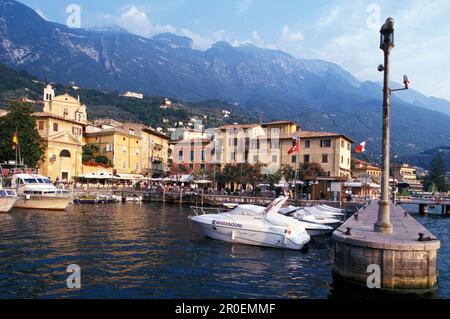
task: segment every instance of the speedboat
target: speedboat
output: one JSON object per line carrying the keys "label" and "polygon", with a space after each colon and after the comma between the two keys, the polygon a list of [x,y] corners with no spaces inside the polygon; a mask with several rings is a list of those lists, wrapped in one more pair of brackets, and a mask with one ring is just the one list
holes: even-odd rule
{"label": "speedboat", "polygon": [[15,191],[14,190],[0,189],[0,213],[8,213],[14,206],[18,199],[18,197]]}
{"label": "speedboat", "polygon": [[36,174],[14,174],[11,179],[11,183],[12,189],[15,189],[20,198],[15,205],[16,208],[41,210],[65,210],[72,201],[72,197],[69,191],[56,188],[51,181],[51,180],[43,176]]}
{"label": "speedboat", "polygon": [[342,225],[342,221],[339,215],[330,214],[326,212],[316,210],[309,207],[296,207],[291,206],[282,209],[278,212],[281,214],[288,217],[292,217],[300,221],[308,223],[330,227],[334,230]]}
{"label": "speedboat", "polygon": [[320,205],[317,205],[316,208],[317,208],[324,211],[329,211],[331,212],[344,214],[344,210],[337,208],[326,205],[322,205],[324,204]]}
{"label": "speedboat", "polygon": [[288,199],[288,197],[280,197],[271,203],[267,208],[251,205],[240,205],[228,212],[212,214],[207,214],[205,208],[192,207],[195,215],[189,217],[191,221],[198,225],[205,236],[226,242],[285,249],[300,250],[304,248],[310,241],[310,237],[300,221],[278,214],[278,211],[281,207]]}
{"label": "speedboat", "polygon": [[143,197],[141,196],[130,196],[132,197],[128,197],[124,198],[124,201],[127,202],[132,202],[141,203],[143,199]]}

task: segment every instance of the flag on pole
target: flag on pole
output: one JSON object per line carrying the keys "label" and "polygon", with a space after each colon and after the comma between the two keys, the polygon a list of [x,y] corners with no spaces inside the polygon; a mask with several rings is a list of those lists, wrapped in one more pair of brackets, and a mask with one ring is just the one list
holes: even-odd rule
{"label": "flag on pole", "polygon": [[291,155],[295,153],[298,154],[300,151],[300,141],[297,141],[295,145],[288,151],[288,154]]}
{"label": "flag on pole", "polygon": [[365,146],[366,148],[366,142],[363,142],[355,148],[355,150],[356,154],[360,154],[365,152],[366,151]]}
{"label": "flag on pole", "polygon": [[17,134],[17,130],[15,130],[13,134],[13,140],[12,149],[15,150],[16,150],[19,143],[18,137]]}

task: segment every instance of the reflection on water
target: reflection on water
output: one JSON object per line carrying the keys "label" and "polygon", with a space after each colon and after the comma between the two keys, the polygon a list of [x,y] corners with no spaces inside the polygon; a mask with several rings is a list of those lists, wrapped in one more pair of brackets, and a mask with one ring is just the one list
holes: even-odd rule
{"label": "reflection on water", "polygon": [[[1,227],[0,232],[0,297],[7,298],[23,297],[30,298],[76,297],[91,298],[285,298],[326,297],[329,291],[330,275],[330,252],[329,241],[315,244],[305,253],[228,244],[203,238],[187,219],[190,212],[188,208],[175,206],[121,204],[108,206],[73,206],[66,212],[50,212],[15,210],[12,214],[0,216]],[[65,271],[69,264],[79,264],[82,270],[82,290],[66,290],[65,282],[68,275]]]}
{"label": "reflection on water", "polygon": [[[105,206],[73,206],[66,212],[50,212],[15,210],[10,214],[0,216],[0,298],[199,298],[300,298],[361,297],[353,291],[332,290],[331,277],[331,247],[329,239],[314,241],[306,253],[240,245],[233,245],[203,238],[187,219],[190,212],[188,208],[156,204],[144,205],[130,203]],[[448,237],[446,230],[450,219],[426,218],[421,221],[434,232],[443,242],[439,263],[441,278],[440,296],[450,296],[448,284],[450,279],[447,273],[448,262],[442,257],[442,253],[448,254],[450,250],[442,236]],[[66,267],[71,264],[81,265],[82,290],[70,290],[66,288]]]}

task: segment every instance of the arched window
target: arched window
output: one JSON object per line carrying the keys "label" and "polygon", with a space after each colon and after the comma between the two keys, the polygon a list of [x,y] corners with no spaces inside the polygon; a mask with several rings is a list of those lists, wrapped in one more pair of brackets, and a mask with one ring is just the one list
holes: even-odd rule
{"label": "arched window", "polygon": [[62,150],[60,154],[60,157],[63,157],[70,158],[71,156],[70,152],[67,150]]}

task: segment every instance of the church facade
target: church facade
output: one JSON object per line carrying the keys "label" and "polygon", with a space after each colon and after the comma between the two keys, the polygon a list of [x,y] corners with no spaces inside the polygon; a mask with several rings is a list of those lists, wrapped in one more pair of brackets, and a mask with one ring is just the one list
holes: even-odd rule
{"label": "church facade", "polygon": [[50,84],[44,90],[43,111],[35,113],[37,126],[39,132],[45,142],[46,149],[44,159],[40,164],[39,170],[41,174],[52,179],[54,181],[67,182],[71,182],[74,177],[82,173],[82,157],[83,133],[87,124],[87,117],[86,106],[80,103],[79,97],[75,98],[67,94],[55,96],[55,91]]}

